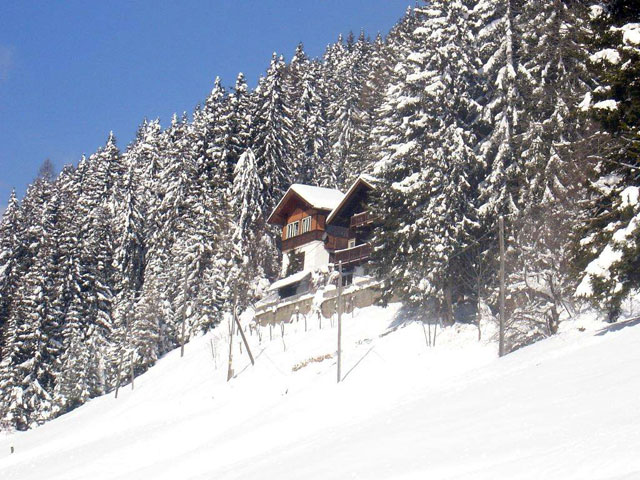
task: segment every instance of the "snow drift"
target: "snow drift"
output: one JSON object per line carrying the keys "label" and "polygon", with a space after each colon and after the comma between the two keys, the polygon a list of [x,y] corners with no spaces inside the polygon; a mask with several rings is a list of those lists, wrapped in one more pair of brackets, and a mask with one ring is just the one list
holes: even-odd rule
{"label": "snow drift", "polygon": [[135,389],[125,388],[116,401],[112,394],[93,400],[74,411],[39,428],[0,439],[0,476],[3,480],[152,479],[328,479],[332,478],[395,479],[535,479],[621,479],[640,478],[640,324],[630,321],[609,327],[586,316],[564,324],[561,334],[498,360],[489,325],[478,342],[475,326],[459,325],[439,331],[435,347],[427,348],[421,323],[399,321],[397,304],[385,309],[372,306],[345,317],[343,383],[335,384],[335,327],[325,320],[322,331],[316,322],[286,324],[284,339],[279,328],[261,330],[261,342],[255,333],[248,337],[256,357],[256,367],[250,367],[247,356],[234,344],[235,377],[228,384],[224,328],[188,343],[184,359],[174,350],[136,382]]}

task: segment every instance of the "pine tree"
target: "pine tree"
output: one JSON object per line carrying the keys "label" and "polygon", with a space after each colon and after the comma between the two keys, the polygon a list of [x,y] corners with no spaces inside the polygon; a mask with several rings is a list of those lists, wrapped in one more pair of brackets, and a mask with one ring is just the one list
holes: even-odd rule
{"label": "pine tree", "polygon": [[561,313],[571,302],[573,278],[569,267],[569,247],[572,234],[583,217],[580,205],[585,201],[586,168],[575,160],[576,149],[587,135],[588,123],[577,114],[575,107],[588,90],[590,81],[582,39],[587,35],[586,10],[580,2],[531,2],[522,2],[516,13],[515,25],[519,59],[518,90],[523,93],[519,98],[520,119],[514,143],[519,164],[518,194],[515,198],[518,213],[509,220],[513,226],[509,252],[508,279],[509,302],[512,306],[511,321],[508,338],[512,349],[557,331]]}
{"label": "pine tree", "polygon": [[481,138],[479,146],[480,157],[486,167],[486,177],[480,190],[482,204],[481,211],[485,224],[494,226],[498,214],[506,214],[513,213],[513,196],[515,188],[513,184],[518,175],[519,164],[515,162],[514,145],[514,135],[519,121],[517,105],[518,96],[516,78],[518,68],[514,54],[514,33],[512,0],[479,0],[475,6],[470,20],[474,27],[474,35],[481,65],[479,71],[479,79],[483,89],[476,100],[483,106],[483,111],[478,123],[478,133]]}
{"label": "pine tree", "polygon": [[53,246],[51,235],[57,207],[56,202],[52,202],[52,187],[47,176],[42,176],[30,187],[21,208],[23,220],[20,236],[25,242],[25,253],[31,260],[21,268],[21,281],[15,292],[7,324],[7,333],[4,358],[0,364],[0,390],[2,394],[2,414],[3,422],[22,431],[46,420],[52,415],[52,394],[55,380],[54,361],[59,352],[60,332],[53,310],[54,288],[50,274],[54,267]]}
{"label": "pine tree", "polygon": [[293,122],[291,109],[287,102],[285,79],[285,65],[283,59],[274,53],[266,76],[261,79],[257,88],[257,94],[255,112],[252,117],[250,144],[258,163],[258,171],[262,180],[264,204],[263,214],[267,214],[277,203],[291,183],[295,171],[293,143]]}
{"label": "pine tree", "polygon": [[239,73],[232,93],[229,97],[227,104],[220,119],[220,124],[224,134],[223,139],[224,150],[222,156],[225,160],[226,164],[226,184],[230,186],[233,181],[235,167],[241,154],[248,148],[250,141],[250,130],[252,122],[253,93],[250,93],[243,73]]}
{"label": "pine tree", "polygon": [[14,292],[18,283],[17,268],[19,259],[20,247],[19,231],[20,225],[20,214],[19,205],[15,194],[15,190],[12,190],[8,203],[0,222],[0,359],[2,359],[5,341],[6,331],[6,323],[10,313],[11,305]]}
{"label": "pine tree", "polygon": [[363,32],[355,43],[352,34],[349,38],[345,49],[339,42],[327,60],[335,71],[331,72],[330,80],[335,83],[335,89],[329,100],[328,116],[331,120],[328,126],[328,136],[330,147],[329,160],[331,167],[331,174],[335,186],[342,189],[347,188],[360,173],[362,166],[361,159],[366,156],[368,150],[371,124],[369,120],[369,113],[361,102],[365,84],[370,75],[369,64],[372,49]]}
{"label": "pine tree", "polygon": [[202,108],[196,110],[193,116],[193,129],[196,140],[193,146],[193,154],[199,173],[207,176],[209,182],[219,185],[228,181],[227,164],[226,166],[228,152],[230,148],[230,142],[228,118],[229,112],[229,103],[219,77],[216,77],[213,90],[205,102]]}
{"label": "pine tree", "polygon": [[[263,242],[266,231],[263,212],[265,198],[261,195],[264,190],[256,159],[252,150],[248,149],[241,157],[236,167],[232,193],[232,208],[234,221],[232,238],[230,244],[234,247],[230,254],[233,262],[232,269],[226,287],[226,294],[231,298],[227,299],[244,307],[254,300],[257,295],[257,287],[260,283],[260,279],[265,277],[263,260],[265,246],[268,247],[272,244]],[[273,250],[267,253],[273,254]]]}
{"label": "pine tree", "polygon": [[[110,351],[110,340],[118,321],[117,314],[117,298],[118,288],[116,284],[118,276],[115,260],[117,244],[117,234],[115,224],[115,218],[124,170],[123,160],[112,132],[105,145],[77,168],[82,176],[82,189],[77,202],[76,232],[78,233],[78,282],[80,286],[80,294],[72,300],[67,315],[74,323],[78,323],[78,330],[88,344],[95,346],[94,356],[98,364],[105,366],[105,373],[100,375],[100,383],[91,387],[101,393],[111,385],[115,361]],[[75,332],[69,331],[67,337],[68,346],[75,336]]]}
{"label": "pine tree", "polygon": [[600,176],[592,185],[592,196],[588,213],[591,220],[578,235],[576,264],[583,277],[577,293],[607,306],[610,320],[614,321],[619,315],[621,301],[630,291],[640,285],[638,274],[640,257],[638,203],[639,188],[637,171],[640,164],[640,96],[638,85],[640,74],[640,50],[637,21],[640,15],[640,5],[636,2],[612,0],[591,8],[594,32],[590,65],[600,84],[583,103],[583,109],[588,109],[601,127],[596,139],[601,147],[594,169]]}
{"label": "pine tree", "polygon": [[453,319],[453,304],[467,293],[459,278],[470,257],[461,255],[473,242],[478,230],[475,207],[477,187],[482,169],[474,150],[476,140],[473,123],[480,109],[474,99],[473,80],[477,60],[471,54],[471,37],[466,20],[470,12],[462,2],[435,2],[416,10],[418,25],[412,34],[413,42],[407,42],[403,63],[394,69],[405,74],[388,92],[386,104],[382,110],[384,130],[388,133],[382,144],[384,156],[377,167],[383,181],[378,207],[387,212],[412,212],[399,223],[386,215],[375,241],[384,242],[384,252],[399,252],[390,258],[387,254],[373,255],[381,270],[390,272],[391,291],[401,294],[413,306],[432,309],[450,323]]}
{"label": "pine tree", "polygon": [[295,171],[293,180],[297,183],[310,184],[317,182],[316,171],[322,168],[327,151],[326,112],[326,103],[324,99],[320,77],[321,73],[321,65],[316,61],[311,61],[305,53],[302,44],[299,44],[288,69],[287,95],[293,108],[294,116],[294,129],[297,133],[294,137],[294,158]]}

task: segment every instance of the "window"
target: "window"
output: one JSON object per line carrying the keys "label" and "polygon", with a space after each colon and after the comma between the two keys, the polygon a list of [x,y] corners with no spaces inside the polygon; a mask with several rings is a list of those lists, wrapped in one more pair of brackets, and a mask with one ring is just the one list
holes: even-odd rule
{"label": "window", "polygon": [[356,239],[349,239],[348,242],[348,248],[355,248],[356,244]]}
{"label": "window", "polygon": [[298,235],[299,233],[299,221],[297,221],[291,223],[287,225],[287,238],[291,238]]}
{"label": "window", "polygon": [[300,233],[306,233],[310,231],[311,231],[311,216],[309,216],[302,219],[302,232]]}

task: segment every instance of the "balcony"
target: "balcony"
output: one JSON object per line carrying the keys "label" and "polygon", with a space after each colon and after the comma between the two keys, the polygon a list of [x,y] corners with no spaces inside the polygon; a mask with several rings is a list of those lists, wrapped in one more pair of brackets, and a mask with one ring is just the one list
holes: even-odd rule
{"label": "balcony", "polygon": [[315,230],[282,240],[282,252],[287,251],[316,240],[322,240],[324,231],[320,230]]}
{"label": "balcony", "polygon": [[350,228],[353,229],[359,228],[373,224],[374,219],[373,215],[372,215],[367,211],[352,215],[350,219]]}
{"label": "balcony", "polygon": [[371,246],[369,243],[365,243],[354,247],[341,250],[336,250],[333,255],[333,262],[336,263],[342,262],[343,266],[362,263],[368,259],[371,253]]}

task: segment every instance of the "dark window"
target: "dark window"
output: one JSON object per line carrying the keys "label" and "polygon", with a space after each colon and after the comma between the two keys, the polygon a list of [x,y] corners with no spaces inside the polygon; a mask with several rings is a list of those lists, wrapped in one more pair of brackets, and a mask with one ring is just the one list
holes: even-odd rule
{"label": "dark window", "polygon": [[290,297],[295,295],[297,290],[297,284],[292,284],[294,285],[290,285],[280,288],[278,291],[280,297],[283,298]]}

